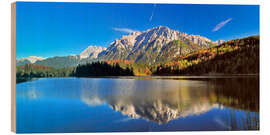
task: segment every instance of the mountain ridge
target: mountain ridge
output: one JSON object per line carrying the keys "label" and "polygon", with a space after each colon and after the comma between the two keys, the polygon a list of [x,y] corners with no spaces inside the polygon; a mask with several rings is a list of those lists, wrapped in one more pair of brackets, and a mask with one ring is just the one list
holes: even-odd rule
{"label": "mountain ridge", "polygon": [[45,59],[46,58],[35,56],[28,56],[30,57],[25,57],[17,60],[16,58],[16,63],[17,65],[32,64],[38,61],[41,61]]}
{"label": "mountain ridge", "polygon": [[[176,57],[178,57],[199,49],[213,47],[225,42],[222,40],[212,41],[206,37],[198,35],[190,35],[186,33],[171,29],[166,26],[160,26],[152,28],[139,32],[133,32],[127,35],[123,35],[122,37],[111,42],[107,48],[101,46],[91,45],[89,46],[74,58],[69,56],[62,56],[61,59],[65,61],[69,61],[71,66],[75,66],[81,62],[79,61],[104,60],[118,60],[116,59],[125,60],[131,60],[140,63],[146,63],[151,64],[162,61],[166,60],[170,60]],[[53,57],[45,59],[29,60],[27,59],[28,57],[16,61],[17,65],[30,64],[39,64],[48,66],[47,62],[51,63],[58,64],[61,57]],[[53,59],[57,59],[58,63]],[[33,56],[37,58],[42,58],[40,57]],[[54,65],[48,64],[51,66],[56,66]],[[28,61],[21,61],[23,60],[28,60]]]}

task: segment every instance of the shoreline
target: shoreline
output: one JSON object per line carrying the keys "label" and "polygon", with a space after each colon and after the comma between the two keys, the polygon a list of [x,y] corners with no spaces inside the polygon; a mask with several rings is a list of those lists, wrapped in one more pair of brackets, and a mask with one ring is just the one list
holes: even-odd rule
{"label": "shoreline", "polygon": [[[212,75],[198,75],[200,76],[192,75],[174,76],[168,75],[156,76],[158,75],[150,76],[98,76],[80,77],[71,76],[69,77],[42,77],[24,78],[16,78],[16,84],[32,81],[40,79],[45,79],[70,78],[102,78],[119,79],[207,79],[224,78],[234,78],[251,77],[258,77],[261,75],[257,74],[214,74],[216,75],[210,74]],[[19,81],[23,79],[24,81]]]}

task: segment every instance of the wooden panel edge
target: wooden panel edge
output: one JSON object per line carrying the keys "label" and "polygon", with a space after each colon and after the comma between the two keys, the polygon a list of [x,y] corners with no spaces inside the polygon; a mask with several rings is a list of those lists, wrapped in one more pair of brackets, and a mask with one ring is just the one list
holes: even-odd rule
{"label": "wooden panel edge", "polygon": [[12,3],[11,4],[11,131],[16,133],[16,2]]}

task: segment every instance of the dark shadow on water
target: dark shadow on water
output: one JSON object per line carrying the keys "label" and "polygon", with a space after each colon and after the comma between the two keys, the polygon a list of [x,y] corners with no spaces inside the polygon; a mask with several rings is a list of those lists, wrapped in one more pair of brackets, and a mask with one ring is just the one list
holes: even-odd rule
{"label": "dark shadow on water", "polygon": [[16,78],[16,82],[17,84],[30,81],[38,80],[38,78],[22,77],[20,78]]}

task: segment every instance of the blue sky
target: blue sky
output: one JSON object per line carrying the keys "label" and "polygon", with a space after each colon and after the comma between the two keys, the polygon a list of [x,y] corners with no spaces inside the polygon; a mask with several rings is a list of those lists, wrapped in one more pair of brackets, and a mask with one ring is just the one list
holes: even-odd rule
{"label": "blue sky", "polygon": [[167,26],[172,29],[182,32],[204,36],[212,40],[226,40],[259,34],[259,5],[198,5],[164,4],[126,4],[112,3],[108,4],[102,3],[56,3],[34,2],[17,2],[17,42],[17,58],[32,56],[50,57],[55,56],[64,56],[78,54],[90,45],[98,45],[108,47],[109,43],[123,35],[127,35],[130,31],[143,31],[160,25]]}

